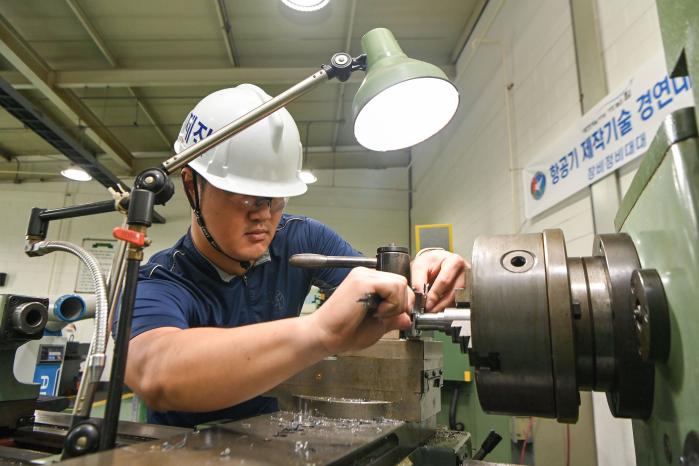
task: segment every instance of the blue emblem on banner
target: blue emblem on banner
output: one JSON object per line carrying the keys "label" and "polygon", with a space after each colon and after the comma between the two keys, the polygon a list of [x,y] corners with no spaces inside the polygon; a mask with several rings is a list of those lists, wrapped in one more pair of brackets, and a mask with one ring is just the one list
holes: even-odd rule
{"label": "blue emblem on banner", "polygon": [[530,192],[532,196],[535,200],[541,199],[545,191],[546,185],[546,176],[542,171],[537,171],[532,178],[530,185]]}

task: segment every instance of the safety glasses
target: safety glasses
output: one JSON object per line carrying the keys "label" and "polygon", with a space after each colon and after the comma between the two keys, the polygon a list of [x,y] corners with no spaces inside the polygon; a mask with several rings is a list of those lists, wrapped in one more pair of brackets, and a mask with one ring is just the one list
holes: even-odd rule
{"label": "safety glasses", "polygon": [[267,208],[269,208],[271,213],[274,214],[283,210],[287,204],[288,198],[283,197],[277,198],[262,197],[238,194],[236,193],[230,193],[228,197],[230,201],[236,205],[239,208],[248,212],[252,212]]}

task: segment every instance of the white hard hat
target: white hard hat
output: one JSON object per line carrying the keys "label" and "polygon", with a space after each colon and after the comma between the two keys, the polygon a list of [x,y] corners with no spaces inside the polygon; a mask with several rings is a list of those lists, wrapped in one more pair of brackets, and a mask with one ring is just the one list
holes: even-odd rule
{"label": "white hard hat", "polygon": [[[211,184],[220,189],[241,194],[265,197],[290,197],[305,193],[308,187],[297,177],[301,168],[302,152],[298,128],[287,110],[282,108],[193,160],[188,165]],[[186,117],[173,149],[178,153],[272,98],[261,89],[251,84],[242,84],[236,87],[217,91],[202,99]]]}

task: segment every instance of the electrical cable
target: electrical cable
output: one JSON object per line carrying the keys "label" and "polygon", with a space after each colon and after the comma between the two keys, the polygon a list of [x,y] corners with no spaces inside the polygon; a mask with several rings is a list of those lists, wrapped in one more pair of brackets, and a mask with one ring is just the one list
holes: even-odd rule
{"label": "electrical cable", "polygon": [[534,422],[534,418],[530,416],[527,429],[525,437],[520,451],[519,464],[524,464],[524,460],[526,452],[526,448],[530,438],[532,434]]}
{"label": "electrical cable", "polygon": [[456,413],[459,395],[459,388],[457,384],[453,390],[451,399],[450,403],[449,416],[449,429],[457,431],[464,431],[464,424],[456,421]]}
{"label": "electrical cable", "polygon": [[570,424],[566,424],[565,439],[565,466],[570,466],[571,455],[570,446]]}

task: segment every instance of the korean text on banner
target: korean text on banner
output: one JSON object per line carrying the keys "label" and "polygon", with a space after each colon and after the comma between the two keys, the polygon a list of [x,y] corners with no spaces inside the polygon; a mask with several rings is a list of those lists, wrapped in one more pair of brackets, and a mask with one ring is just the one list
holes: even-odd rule
{"label": "korean text on banner", "polygon": [[525,204],[525,215],[529,219],[560,202],[643,154],[646,150],[664,118],[675,110],[694,105],[688,77],[669,79],[663,56],[658,56],[637,70],[625,86],[610,94],[580,119],[578,123],[569,129],[553,144],[546,149],[539,161],[524,168],[522,172]]}

